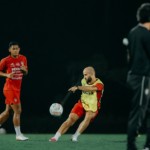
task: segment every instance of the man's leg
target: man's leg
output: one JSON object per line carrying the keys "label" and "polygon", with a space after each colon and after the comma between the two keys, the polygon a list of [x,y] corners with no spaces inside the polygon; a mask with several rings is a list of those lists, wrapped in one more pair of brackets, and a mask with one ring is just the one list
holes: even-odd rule
{"label": "man's leg", "polygon": [[144,147],[147,148],[149,148],[150,150],[150,104],[149,102],[149,107],[147,113],[146,126],[147,129],[146,134],[146,139]]}
{"label": "man's leg", "polygon": [[146,136],[146,141],[144,146],[145,148],[149,148],[150,150],[150,115],[149,113],[147,120],[147,129],[146,134],[147,138]]}
{"label": "man's leg", "polygon": [[148,107],[148,99],[146,98],[147,96],[145,92],[145,91],[147,88],[147,79],[146,77],[142,77],[134,75],[130,75],[132,76],[128,76],[128,82],[129,84],[132,88],[133,92],[133,96],[131,100],[131,108],[129,116],[127,132],[127,150],[137,150],[135,143],[137,135],[137,133],[139,130],[142,124],[145,117],[146,112]]}
{"label": "man's leg", "polygon": [[6,106],[5,111],[3,111],[0,115],[0,126],[7,120],[9,116],[9,112],[11,108],[10,107],[7,103]]}
{"label": "man's leg", "polygon": [[57,141],[62,134],[66,133],[71,126],[79,119],[79,116],[78,115],[74,113],[70,113],[70,114],[66,121],[64,122],[63,123],[58,130],[54,136],[55,137],[53,137],[48,141],[53,141],[53,142]]}
{"label": "man's leg", "polygon": [[85,130],[89,125],[91,121],[97,114],[97,112],[93,112],[89,111],[90,112],[86,112],[84,120],[81,122],[78,128],[75,133],[72,137],[72,141],[75,141],[76,143],[78,136],[82,133],[84,132],[82,131],[86,131]]}
{"label": "man's leg", "polygon": [[23,140],[28,140],[28,138],[24,136],[21,132],[20,125],[20,118],[22,109],[21,108],[21,104],[12,104],[11,106],[14,112],[13,118],[13,122],[16,133],[16,140],[20,140],[25,141]]}

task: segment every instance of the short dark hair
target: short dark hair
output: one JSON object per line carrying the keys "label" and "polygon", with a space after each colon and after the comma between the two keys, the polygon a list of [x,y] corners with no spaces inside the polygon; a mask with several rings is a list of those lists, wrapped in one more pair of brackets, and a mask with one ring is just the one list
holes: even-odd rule
{"label": "short dark hair", "polygon": [[150,22],[150,3],[144,3],[138,8],[136,16],[137,17],[137,21],[141,23]]}
{"label": "short dark hair", "polygon": [[15,41],[11,41],[9,44],[8,48],[9,46],[9,48],[14,45],[18,45],[20,48],[20,44],[19,43]]}

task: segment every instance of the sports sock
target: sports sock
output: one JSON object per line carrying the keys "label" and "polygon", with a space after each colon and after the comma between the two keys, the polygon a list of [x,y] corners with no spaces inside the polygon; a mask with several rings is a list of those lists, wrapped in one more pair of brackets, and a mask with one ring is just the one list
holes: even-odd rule
{"label": "sports sock", "polygon": [[16,136],[21,135],[20,126],[15,126],[14,129],[15,127]]}
{"label": "sports sock", "polygon": [[60,132],[56,132],[55,136],[54,137],[57,141],[61,135],[61,133]]}
{"label": "sports sock", "polygon": [[72,136],[77,139],[80,134],[77,130],[74,135]]}

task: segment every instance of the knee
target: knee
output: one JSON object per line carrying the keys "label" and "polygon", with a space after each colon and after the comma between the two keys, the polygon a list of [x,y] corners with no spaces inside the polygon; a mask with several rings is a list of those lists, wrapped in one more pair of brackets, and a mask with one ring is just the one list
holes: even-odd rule
{"label": "knee", "polygon": [[66,121],[66,122],[68,126],[72,126],[76,121],[76,119],[75,118],[70,116]]}
{"label": "knee", "polygon": [[3,113],[4,116],[9,116],[9,111],[5,110]]}
{"label": "knee", "polygon": [[22,111],[21,109],[18,109],[14,111],[14,114],[20,115]]}
{"label": "knee", "polygon": [[91,122],[91,120],[95,117],[92,115],[88,115],[84,118],[84,122],[87,124]]}

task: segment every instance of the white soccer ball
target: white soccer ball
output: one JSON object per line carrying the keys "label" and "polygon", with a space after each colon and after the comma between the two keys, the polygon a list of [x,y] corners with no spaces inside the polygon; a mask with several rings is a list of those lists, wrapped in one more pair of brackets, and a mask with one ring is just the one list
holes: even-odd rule
{"label": "white soccer ball", "polygon": [[54,103],[50,106],[49,111],[52,116],[61,116],[63,112],[63,108],[61,104],[57,103]]}
{"label": "white soccer ball", "polygon": [[6,134],[6,129],[2,128],[0,128],[0,134]]}

